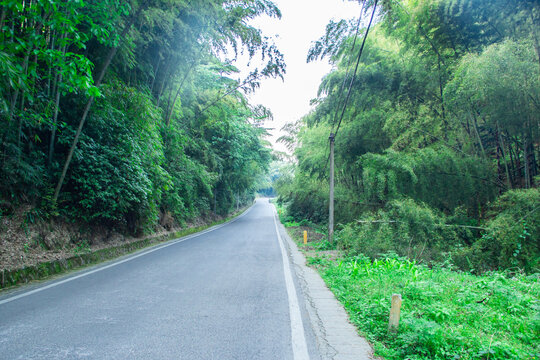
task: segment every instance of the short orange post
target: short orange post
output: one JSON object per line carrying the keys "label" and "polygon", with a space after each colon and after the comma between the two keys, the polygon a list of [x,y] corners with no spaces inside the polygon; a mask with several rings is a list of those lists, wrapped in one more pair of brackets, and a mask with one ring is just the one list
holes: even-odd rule
{"label": "short orange post", "polygon": [[303,234],[304,244],[307,244],[307,231],[304,231]]}

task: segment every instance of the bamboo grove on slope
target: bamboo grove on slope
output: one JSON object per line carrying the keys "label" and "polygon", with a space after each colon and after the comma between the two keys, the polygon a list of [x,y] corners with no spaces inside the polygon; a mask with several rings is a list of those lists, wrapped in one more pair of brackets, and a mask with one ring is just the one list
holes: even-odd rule
{"label": "bamboo grove on slope", "polygon": [[[232,1],[228,0],[134,0],[130,1],[110,0],[61,1],[39,0],[1,0],[0,5],[0,215],[12,213],[19,205],[30,204],[44,217],[59,216],[76,221],[97,222],[119,227],[134,233],[152,229],[162,214],[168,214],[181,223],[211,210],[225,214],[238,203],[250,200],[258,176],[266,171],[271,157],[265,142],[262,121],[271,115],[265,107],[249,105],[244,94],[254,89],[263,77],[281,77],[286,69],[282,56],[274,44],[247,22],[258,16],[281,17],[279,9],[269,0]],[[243,79],[235,80],[237,70],[230,62],[240,52],[262,57],[267,63]]]}

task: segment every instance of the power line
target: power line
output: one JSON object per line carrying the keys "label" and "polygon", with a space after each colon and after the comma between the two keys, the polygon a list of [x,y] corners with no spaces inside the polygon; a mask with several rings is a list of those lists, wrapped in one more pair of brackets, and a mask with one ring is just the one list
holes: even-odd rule
{"label": "power line", "polygon": [[[336,106],[336,109],[332,123],[332,132],[337,119],[338,113],[339,107],[340,109],[339,102],[341,98],[341,94],[343,93],[347,79],[349,76],[350,68],[352,61],[352,57],[350,57],[347,65],[347,69],[340,88],[338,92],[338,106]],[[366,0],[363,0],[360,12],[359,17],[356,28],[352,46],[351,47],[351,53],[354,53],[354,50],[358,36],[365,6]]]}
{"label": "power line", "polygon": [[375,0],[374,6],[370,20],[359,52],[353,76],[349,85],[348,91],[340,118],[338,124],[338,126],[334,135],[334,139],[337,136],[343,117],[347,107],[350,96],[352,91],[352,87],[356,78],[357,71],[359,66],[361,57],[370,28],[377,8],[378,0]]}
{"label": "power line", "polygon": [[[331,137],[335,138],[338,132],[351,94],[353,84],[356,78],[357,71],[359,66],[360,60],[371,25],[376,11],[378,0],[375,0],[373,11],[365,34],[363,40],[358,56],[354,72],[348,88],[347,96],[343,105],[343,109],[341,114],[335,134],[332,134],[335,121],[335,117],[332,123],[332,130],[330,136]],[[365,1],[363,3],[361,10],[360,15],[357,26],[357,29],[353,43],[352,52],[354,52],[354,46],[355,46],[363,11],[364,11]],[[347,70],[338,98],[338,105],[336,108],[336,116],[339,108],[339,98],[341,98],[341,93],[349,73],[349,67],[351,63],[350,59]],[[330,159],[330,154],[327,159],[326,164],[324,168],[323,173],[325,173]]]}

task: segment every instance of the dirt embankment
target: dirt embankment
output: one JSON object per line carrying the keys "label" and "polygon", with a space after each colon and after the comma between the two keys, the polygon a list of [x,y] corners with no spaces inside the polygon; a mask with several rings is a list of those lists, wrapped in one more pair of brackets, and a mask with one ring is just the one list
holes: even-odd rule
{"label": "dirt embankment", "polygon": [[91,226],[81,223],[70,223],[60,218],[52,220],[40,221],[33,217],[30,208],[21,208],[6,216],[0,216],[0,270],[11,270],[39,264],[45,262],[63,259],[79,254],[87,253],[106,248],[114,247],[132,242],[138,241],[146,237],[152,237],[180,231],[189,228],[201,226],[222,220],[222,216],[211,214],[180,227],[174,224],[170,217],[162,216],[162,220],[153,233],[149,235],[136,237],[125,235],[114,229],[103,225],[95,225]]}

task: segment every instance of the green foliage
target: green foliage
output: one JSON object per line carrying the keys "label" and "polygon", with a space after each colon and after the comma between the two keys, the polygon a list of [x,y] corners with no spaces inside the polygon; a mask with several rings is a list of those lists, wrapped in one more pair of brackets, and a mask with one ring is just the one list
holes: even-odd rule
{"label": "green foliage", "polygon": [[424,204],[419,204],[410,199],[391,201],[382,209],[375,212],[366,214],[360,218],[357,223],[349,223],[336,233],[336,240],[340,247],[353,254],[365,254],[374,258],[389,252],[393,252],[416,261],[431,262],[435,261],[442,262],[448,257],[451,250],[464,245],[464,239],[472,237],[468,231],[459,230],[450,224],[447,217],[439,213],[434,212],[431,208]]}
{"label": "green foliage", "polygon": [[476,266],[476,270],[518,268],[531,273],[538,272],[540,268],[540,245],[538,241],[540,236],[540,192],[537,188],[526,190],[516,190],[508,191],[490,205],[488,216],[490,217],[486,224],[487,228],[481,239],[476,242],[473,247],[460,254],[460,259],[464,266],[468,265],[467,260]]}
{"label": "green foliage", "polygon": [[216,174],[210,173],[204,165],[185,155],[184,149],[185,143],[189,141],[185,134],[178,132],[173,135],[173,129],[164,129],[166,132],[166,138],[170,145],[166,150],[166,158],[174,161],[167,161],[165,166],[166,170],[171,176],[172,182],[172,186],[168,187],[164,193],[162,206],[164,210],[172,213],[176,220],[181,222],[199,215],[209,209],[212,196],[212,189],[216,180]]}
{"label": "green foliage", "polygon": [[[286,69],[282,55],[273,43],[248,21],[262,15],[280,18],[280,10],[269,0],[227,1],[159,1],[147,2],[108,0],[69,1],[65,2],[38,0],[9,1],[0,2],[0,200],[13,207],[28,203],[52,217],[60,215],[68,219],[103,224],[137,234],[150,231],[162,220],[170,227],[171,215],[179,224],[212,211],[225,214],[236,207],[252,200],[257,181],[268,169],[270,153],[262,139],[266,134],[261,125],[263,120],[271,115],[265,107],[249,105],[245,93],[254,90],[263,77],[281,77]],[[243,80],[232,80],[238,71],[231,63],[241,50],[253,57],[260,54],[265,64]],[[233,58],[226,52],[232,47],[235,53]],[[61,191],[57,200],[55,182]],[[66,168],[66,179],[61,175]]]}
{"label": "green foliage", "polygon": [[[280,202],[288,202],[287,212],[292,218],[300,220],[304,218],[311,221],[318,223],[327,219],[328,213],[328,194],[321,182],[307,177],[295,176],[293,184],[284,184],[284,179],[280,180],[281,184],[277,185],[278,192],[280,195]],[[291,189],[288,194],[286,187]]]}
{"label": "green foliage", "polygon": [[492,171],[490,164],[473,157],[462,156],[447,148],[428,148],[417,150],[413,152],[398,152],[390,150],[383,155],[375,154],[367,154],[359,158],[358,162],[362,173],[362,183],[366,202],[378,202],[382,204],[389,200],[409,197],[427,204],[435,209],[439,209],[448,213],[459,207],[463,207],[467,209],[470,215],[478,216],[477,212],[480,206],[494,198],[495,186],[491,183]]}
{"label": "green foliage", "polygon": [[[355,42],[356,21],[333,21],[326,27],[326,34],[314,43],[308,55],[308,62],[327,57],[335,67],[322,81],[311,113],[283,128],[288,133],[280,139],[289,147],[296,145],[294,165],[275,184],[281,202],[288,206],[288,214],[297,222],[306,219],[322,223],[327,221],[329,134],[335,132],[335,219],[338,239],[343,247],[355,253],[366,253],[374,257],[388,251],[424,261],[449,261],[463,269],[480,271],[511,268],[534,272],[538,266],[538,217],[509,216],[507,208],[533,210],[511,190],[539,186],[535,180],[540,172],[539,150],[540,58],[539,45],[540,3],[528,0],[515,1],[510,7],[506,0],[415,0],[411,1],[379,1],[379,21],[369,33],[352,82],[352,73],[360,52],[360,40],[367,29],[361,29]],[[367,1],[367,15],[374,5],[374,1]],[[508,207],[495,206],[499,201]],[[347,96],[348,107],[342,107]]]}
{"label": "green foliage", "polygon": [[45,160],[42,153],[33,150],[28,154],[23,153],[23,149],[18,146],[16,141],[10,141],[13,139],[7,139],[4,143],[4,152],[0,157],[2,165],[0,171],[0,198],[16,204],[20,201],[26,202],[30,202],[38,197],[44,192],[47,176]]}
{"label": "green foliage", "polygon": [[[537,58],[532,44],[528,41],[517,42],[508,40],[502,43],[489,46],[479,55],[471,54],[463,58],[456,72],[454,80],[447,85],[446,91],[454,96],[449,97],[450,103],[461,116],[465,123],[467,115],[476,110],[487,124],[480,124],[494,129],[499,123],[500,131],[507,131],[512,135],[518,135],[523,131],[524,119],[535,122],[539,122],[538,107],[540,100],[540,71]],[[531,130],[535,131],[533,137],[537,138],[536,128]]]}
{"label": "green foliage", "polygon": [[523,169],[519,168],[519,161],[513,158],[514,147],[523,148],[524,156],[529,157],[528,153],[534,153],[534,142],[540,135],[537,126],[530,126],[540,122],[538,107],[540,103],[540,71],[538,65],[538,57],[530,40],[525,39],[520,41],[507,40],[501,43],[490,45],[479,55],[471,54],[463,58],[452,81],[448,84],[445,91],[452,94],[448,102],[461,124],[468,124],[462,127],[462,136],[469,137],[472,131],[468,125],[472,122],[476,139],[472,145],[476,152],[485,157],[490,153],[496,153],[500,176],[505,179],[507,187],[519,187],[522,181],[526,187],[530,187],[533,182],[532,178],[537,172],[536,160],[527,160]]}
{"label": "green foliage", "polygon": [[335,250],[336,248],[336,244],[335,242],[331,243],[327,240],[323,239],[315,244],[314,247],[315,249],[324,251],[329,250]]}
{"label": "green foliage", "polygon": [[132,232],[139,228],[155,224],[158,217],[158,206],[163,188],[169,179],[161,166],[164,160],[162,143],[158,126],[161,120],[160,111],[153,105],[149,96],[120,84],[103,87],[104,99],[98,106],[89,119],[88,128],[81,141],[67,186],[71,195],[69,201],[78,205],[75,215],[86,221],[101,221],[106,220],[124,223]]}
{"label": "green foliage", "polygon": [[[388,359],[500,359],[533,359],[538,353],[539,336],[538,301],[540,288],[537,276],[510,275],[495,272],[479,276],[456,272],[438,267],[431,269],[408,260],[389,254],[376,261],[362,255],[331,260],[318,255],[309,262],[318,267],[325,281],[343,304],[348,312],[352,321],[374,346],[376,354]],[[403,296],[399,330],[396,335],[387,331],[391,296],[394,292]]]}

